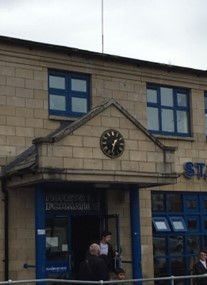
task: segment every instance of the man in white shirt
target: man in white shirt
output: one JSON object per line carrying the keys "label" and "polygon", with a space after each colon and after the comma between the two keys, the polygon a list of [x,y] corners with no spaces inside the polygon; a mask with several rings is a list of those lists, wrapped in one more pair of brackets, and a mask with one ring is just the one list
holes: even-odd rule
{"label": "man in white shirt", "polygon": [[99,244],[100,246],[100,257],[102,257],[105,261],[110,271],[113,272],[115,268],[115,259],[114,261],[115,256],[115,252],[110,242],[112,237],[112,233],[109,231],[104,231],[101,236],[101,239]]}

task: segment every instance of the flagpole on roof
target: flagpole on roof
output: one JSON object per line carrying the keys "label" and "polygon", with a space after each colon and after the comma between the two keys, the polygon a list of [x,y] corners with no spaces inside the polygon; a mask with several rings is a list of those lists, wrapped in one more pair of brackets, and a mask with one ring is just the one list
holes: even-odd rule
{"label": "flagpole on roof", "polygon": [[103,13],[104,8],[104,4],[103,1],[105,0],[101,0],[101,26],[102,34],[101,32],[102,36],[102,53],[104,53],[104,11]]}

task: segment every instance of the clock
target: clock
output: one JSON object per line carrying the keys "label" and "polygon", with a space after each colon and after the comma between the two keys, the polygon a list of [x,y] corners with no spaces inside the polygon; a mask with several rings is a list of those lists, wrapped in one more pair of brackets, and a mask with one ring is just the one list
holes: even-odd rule
{"label": "clock", "polygon": [[116,158],[120,156],[124,152],[125,146],[124,138],[120,132],[114,129],[109,129],[105,131],[104,131],[100,139],[100,145],[102,150],[105,155],[111,158]]}

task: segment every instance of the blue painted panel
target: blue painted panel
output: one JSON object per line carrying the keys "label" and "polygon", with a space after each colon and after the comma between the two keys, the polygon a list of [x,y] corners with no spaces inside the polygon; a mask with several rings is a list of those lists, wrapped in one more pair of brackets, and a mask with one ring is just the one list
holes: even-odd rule
{"label": "blue painted panel", "polygon": [[44,191],[40,184],[35,190],[35,220],[36,228],[35,226],[36,246],[36,278],[39,279],[45,278],[45,217],[44,200],[45,202],[44,195]]}
{"label": "blue painted panel", "polygon": [[138,190],[137,188],[134,188],[130,189],[130,206],[131,224],[132,252],[133,275],[132,279],[142,278],[141,263],[141,247],[140,228],[140,222],[139,203],[139,195]]}

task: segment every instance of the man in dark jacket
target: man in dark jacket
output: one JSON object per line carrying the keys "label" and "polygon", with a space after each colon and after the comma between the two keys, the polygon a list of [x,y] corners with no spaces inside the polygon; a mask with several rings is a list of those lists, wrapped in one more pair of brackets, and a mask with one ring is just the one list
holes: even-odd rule
{"label": "man in dark jacket", "polygon": [[79,280],[92,281],[101,281],[99,280],[108,281],[110,278],[110,274],[105,262],[104,261],[99,255],[100,255],[100,247],[98,244],[94,243],[92,244],[91,244],[89,248],[89,252],[85,260],[81,262],[79,270],[78,278]]}
{"label": "man in dark jacket", "polygon": [[[197,263],[193,266],[193,271],[194,275],[198,275],[207,274],[207,261],[206,263],[207,255],[207,251],[205,250],[200,250],[199,255],[199,259]],[[207,283],[207,277],[203,277],[205,278],[197,278],[193,280],[197,281],[194,283],[201,285],[206,285]]]}

